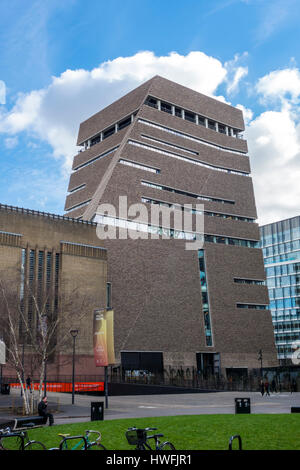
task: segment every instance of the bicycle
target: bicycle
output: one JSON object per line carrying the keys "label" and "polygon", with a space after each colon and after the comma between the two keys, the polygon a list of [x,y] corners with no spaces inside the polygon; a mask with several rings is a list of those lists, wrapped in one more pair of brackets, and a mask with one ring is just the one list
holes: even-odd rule
{"label": "bicycle", "polygon": [[[27,431],[21,430],[23,431],[11,431],[11,428],[7,427],[6,429],[0,429],[0,450],[46,450],[45,446],[42,442],[34,440],[29,439]],[[28,427],[32,427],[34,425],[29,423]]]}
{"label": "bicycle", "polygon": [[[175,450],[175,446],[171,442],[167,441],[161,443],[159,439],[165,435],[162,434],[154,434],[150,435],[146,434],[150,431],[154,431],[158,428],[150,428],[150,427],[142,429],[134,427],[127,429],[125,434],[128,442],[131,445],[136,445],[135,450]],[[147,442],[151,439],[155,440],[154,448],[152,448],[149,442]]]}
{"label": "bicycle", "polygon": [[[85,430],[85,435],[73,436],[69,434],[58,434],[62,439],[58,447],[51,448],[48,450],[107,450],[100,442],[101,438],[101,434],[99,431],[91,430]],[[72,440],[77,441],[73,447],[69,447],[68,442]],[[90,435],[95,434],[98,436],[93,439],[95,440],[90,440]]]}

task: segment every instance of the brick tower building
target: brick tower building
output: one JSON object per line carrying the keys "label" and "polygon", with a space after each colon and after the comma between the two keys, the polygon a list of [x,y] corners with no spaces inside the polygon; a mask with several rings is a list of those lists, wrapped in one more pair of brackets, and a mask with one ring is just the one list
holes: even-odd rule
{"label": "brick tower building", "polygon": [[[108,280],[111,284],[111,300],[115,313],[115,346],[117,357],[125,369],[154,371],[179,367],[195,367],[204,373],[245,374],[250,369],[259,367],[258,352],[263,349],[264,366],[275,366],[277,362],[267,288],[264,284],[265,276],[262,252],[259,246],[260,234],[256,219],[256,210],[247,145],[240,134],[244,129],[243,115],[240,110],[158,76],[156,76],[80,124],[77,144],[82,148],[74,158],[65,207],[66,215],[111,226],[158,234],[160,239],[102,239],[100,244],[108,249]],[[168,207],[175,213],[182,213],[184,205],[204,204],[204,246],[196,250],[186,250],[186,240],[201,240],[201,235],[195,226],[188,232],[176,230],[176,226],[164,227],[162,220],[155,224],[151,221],[137,227],[130,216],[108,217],[97,208],[104,203],[119,207],[119,196],[127,197],[128,206],[142,202],[150,213],[154,205],[161,209]],[[162,234],[169,235],[164,240]]]}

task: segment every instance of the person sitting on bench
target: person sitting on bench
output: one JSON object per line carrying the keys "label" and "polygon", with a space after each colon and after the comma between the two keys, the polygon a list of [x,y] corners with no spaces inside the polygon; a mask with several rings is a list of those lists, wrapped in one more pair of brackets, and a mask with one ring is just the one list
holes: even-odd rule
{"label": "person sitting on bench", "polygon": [[40,402],[38,406],[38,410],[39,416],[45,417],[47,422],[48,417],[49,419],[49,425],[52,426],[54,422],[53,414],[46,412],[48,403],[47,400],[47,396],[44,396],[42,400]]}

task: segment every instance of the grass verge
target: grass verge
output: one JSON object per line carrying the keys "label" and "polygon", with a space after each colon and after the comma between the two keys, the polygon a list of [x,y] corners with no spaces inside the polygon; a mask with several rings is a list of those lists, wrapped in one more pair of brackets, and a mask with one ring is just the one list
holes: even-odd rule
{"label": "grass verge", "polygon": [[[43,442],[47,448],[58,447],[60,440],[59,433],[69,433],[73,435],[82,435],[86,429],[101,430],[103,445],[109,450],[125,450],[134,449],[127,442],[125,435],[127,428],[132,426],[141,427],[156,427],[160,433],[164,434],[163,440],[169,440],[174,444],[177,450],[227,450],[229,439],[233,434],[240,434],[244,450],[300,450],[300,415],[294,414],[267,414],[227,415],[202,415],[124,419],[69,424],[33,429],[28,432],[30,438]],[[237,449],[237,440],[233,446]]]}

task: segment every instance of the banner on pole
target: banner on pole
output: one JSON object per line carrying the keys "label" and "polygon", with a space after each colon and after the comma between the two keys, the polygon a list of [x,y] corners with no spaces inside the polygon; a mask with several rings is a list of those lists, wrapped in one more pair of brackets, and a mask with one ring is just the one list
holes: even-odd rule
{"label": "banner on pole", "polygon": [[106,312],[107,332],[107,339],[108,337],[107,344],[107,349],[108,361],[109,365],[111,365],[115,364],[115,360],[114,341],[114,311],[112,310],[107,310]]}
{"label": "banner on pole", "polygon": [[96,367],[104,367],[115,363],[114,345],[113,326],[113,310],[106,311],[105,309],[99,309],[94,311],[93,328],[93,337],[94,353],[95,363]]}

